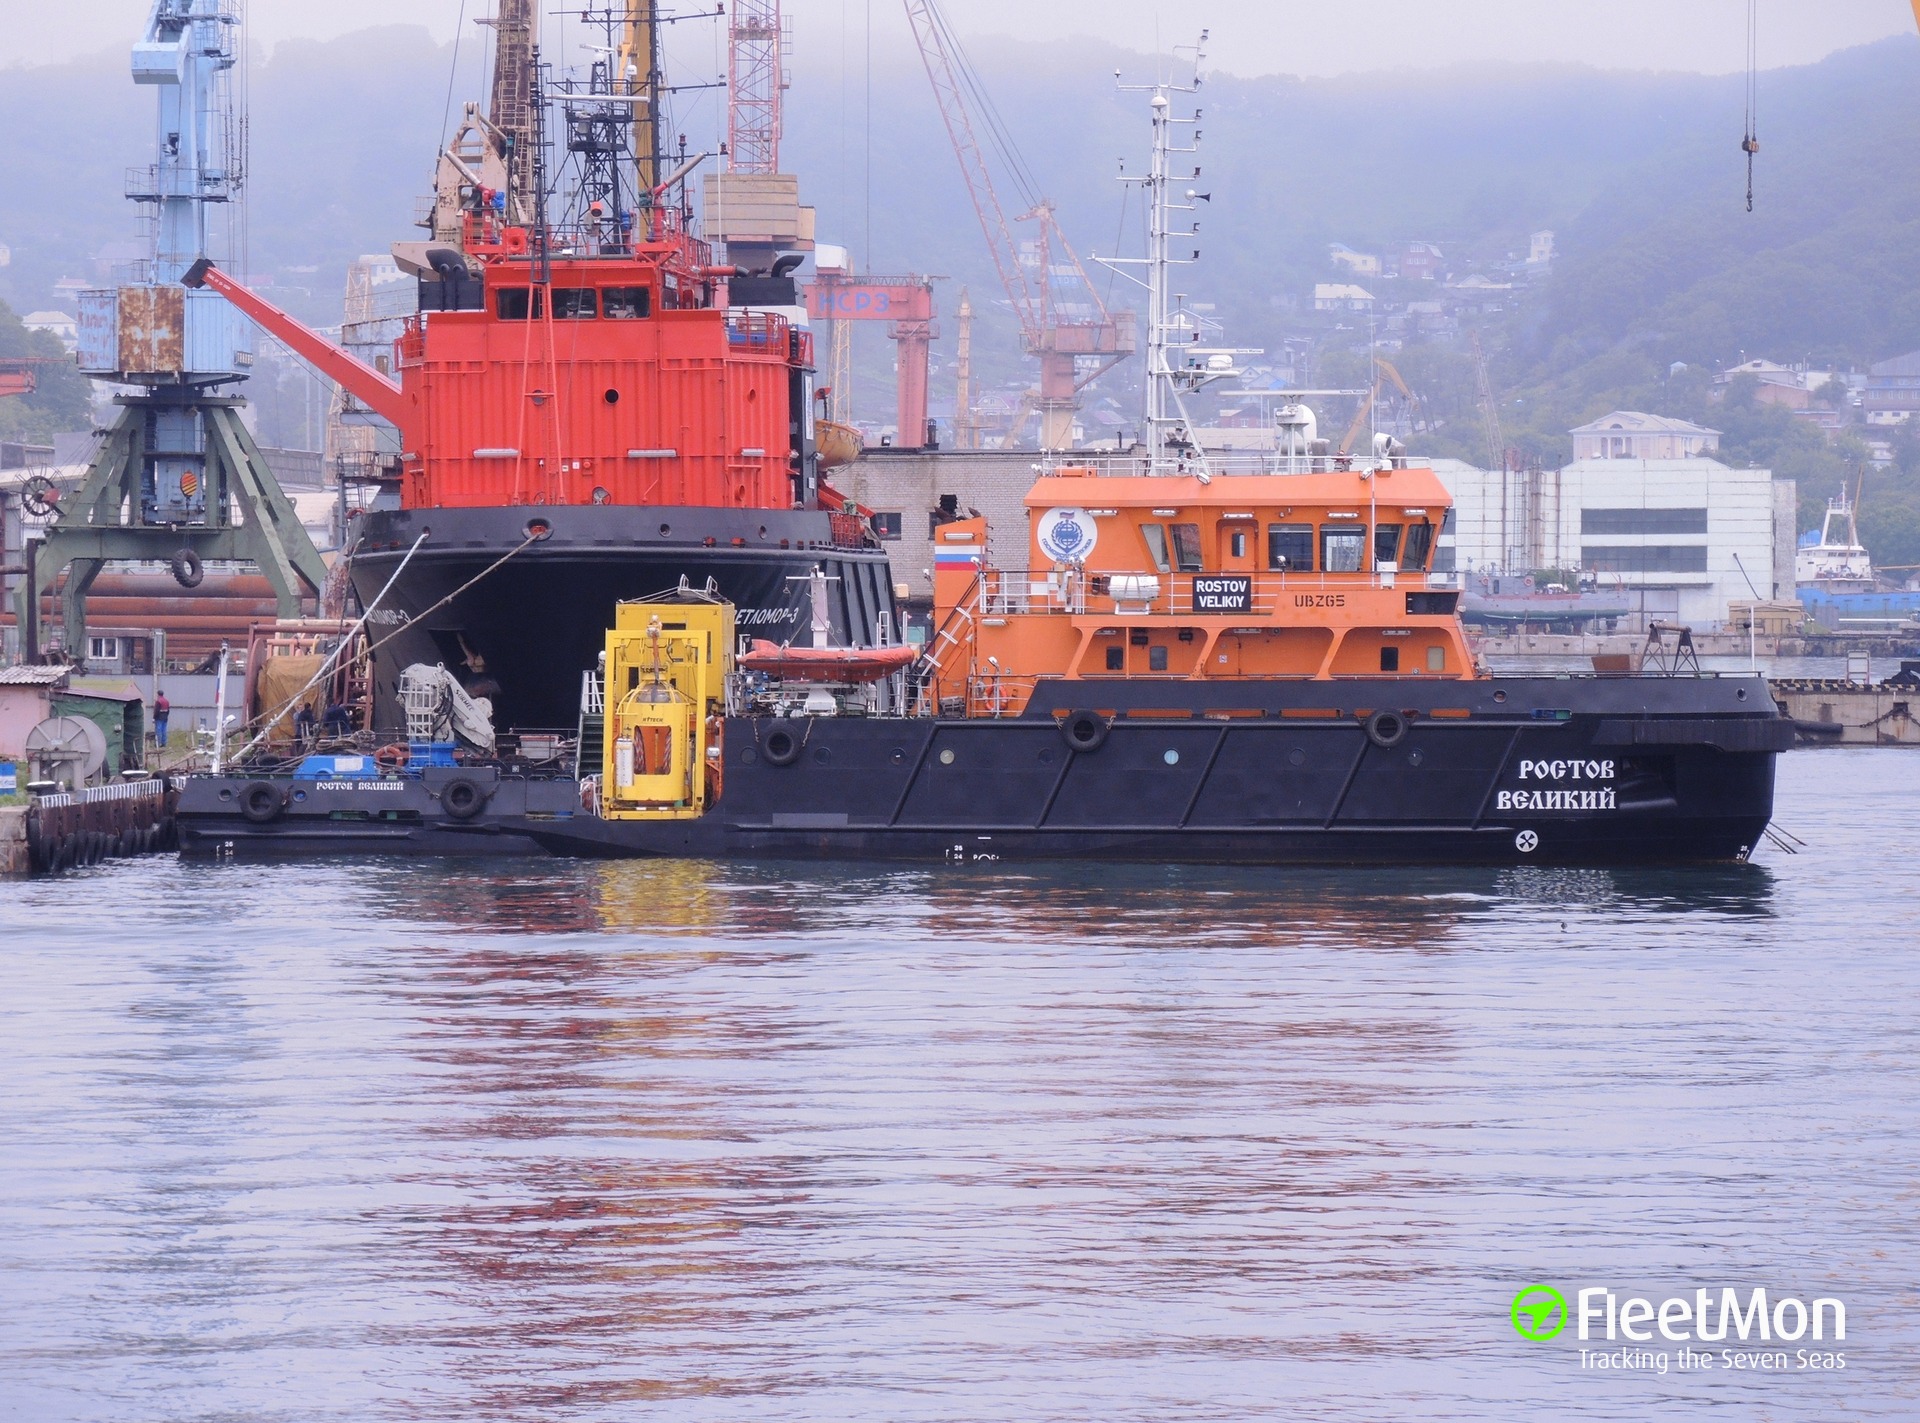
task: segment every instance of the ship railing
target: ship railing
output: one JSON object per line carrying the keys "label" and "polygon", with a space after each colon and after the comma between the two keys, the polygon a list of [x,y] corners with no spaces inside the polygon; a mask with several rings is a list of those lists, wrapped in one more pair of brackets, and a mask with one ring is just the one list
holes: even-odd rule
{"label": "ship railing", "polygon": [[763,351],[772,358],[786,361],[790,354],[789,324],[785,318],[770,312],[748,309],[730,309],[727,316],[728,343],[732,347]]}
{"label": "ship railing", "polygon": [[[1359,455],[1307,454],[1264,449],[1207,450],[1203,463],[1198,457],[1179,462],[1172,468],[1150,472],[1146,455],[1140,451],[1074,451],[1046,452],[1034,466],[1037,473],[1054,473],[1065,470],[1078,470],[1100,477],[1138,477],[1153,473],[1180,475],[1283,475],[1331,473],[1342,470],[1371,468],[1383,463]],[[1421,461],[1399,456],[1389,461],[1392,468],[1420,467]]]}
{"label": "ship railing", "polygon": [[994,673],[972,675],[967,681],[965,711],[968,718],[997,718],[1018,716],[1036,691],[1041,679],[1035,676],[1017,676]]}
{"label": "ship railing", "polygon": [[1041,569],[986,569],[980,575],[979,613],[987,618],[1012,614],[1063,614],[1168,615],[1182,613],[1272,615],[1334,605],[1300,600],[1363,591],[1454,592],[1451,587],[1421,571],[1313,572],[1223,570],[1219,572],[1104,571],[1097,573],[1062,567]]}

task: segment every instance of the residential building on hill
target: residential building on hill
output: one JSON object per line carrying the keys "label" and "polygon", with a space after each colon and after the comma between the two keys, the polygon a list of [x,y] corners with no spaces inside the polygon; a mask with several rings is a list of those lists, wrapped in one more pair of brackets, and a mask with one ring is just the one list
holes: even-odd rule
{"label": "residential building on hill", "polygon": [[1330,244],[1329,256],[1334,265],[1341,266],[1356,276],[1379,276],[1382,272],[1381,258],[1376,254],[1363,253],[1339,243]]}
{"label": "residential building on hill", "polygon": [[1314,285],[1313,302],[1315,311],[1367,311],[1373,308],[1376,299],[1371,293],[1355,284],[1322,283]]}
{"label": "residential building on hill", "polygon": [[1865,422],[1870,425],[1894,425],[1906,423],[1920,408],[1920,350],[1875,364],[1869,368],[1863,393],[1861,409]]}
{"label": "residential building on hill", "polygon": [[1629,411],[1616,411],[1572,430],[1574,461],[1614,459],[1687,459],[1717,451],[1721,432],[1680,419]]}

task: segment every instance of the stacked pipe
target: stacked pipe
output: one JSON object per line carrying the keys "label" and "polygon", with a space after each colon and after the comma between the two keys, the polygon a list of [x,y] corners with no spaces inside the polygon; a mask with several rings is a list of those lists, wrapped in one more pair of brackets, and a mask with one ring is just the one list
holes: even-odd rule
{"label": "stacked pipe", "polygon": [[[89,589],[87,611],[90,628],[124,630],[160,630],[165,632],[169,661],[198,661],[217,650],[222,642],[244,647],[251,623],[276,619],[278,606],[269,581],[256,573],[209,573],[200,585],[188,592],[167,573],[103,572]],[[41,596],[42,628],[57,628],[61,618],[60,594],[65,584],[64,574]],[[14,621],[12,601],[7,600],[0,623],[11,627]]]}

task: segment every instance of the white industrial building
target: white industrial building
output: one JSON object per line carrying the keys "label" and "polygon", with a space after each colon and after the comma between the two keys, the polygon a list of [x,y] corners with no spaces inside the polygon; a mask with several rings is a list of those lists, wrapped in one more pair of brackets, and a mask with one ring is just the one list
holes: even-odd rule
{"label": "white industrial building", "polygon": [[1639,448],[1717,450],[1717,431],[1630,412],[1618,412],[1576,433],[1576,451],[1593,451],[1559,470],[1496,472],[1445,459],[1433,465],[1455,500],[1450,538],[1441,540],[1463,578],[1558,569],[1576,573],[1583,584],[1624,596],[1636,620],[1677,621],[1704,628],[1726,621],[1729,602],[1793,597],[1797,498],[1794,482],[1774,479],[1769,469],[1734,469],[1702,452],[1686,457],[1643,457],[1627,452]]}

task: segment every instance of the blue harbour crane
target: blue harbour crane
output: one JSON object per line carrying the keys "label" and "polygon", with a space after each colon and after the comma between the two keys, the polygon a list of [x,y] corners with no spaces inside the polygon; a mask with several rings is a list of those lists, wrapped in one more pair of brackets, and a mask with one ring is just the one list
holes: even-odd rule
{"label": "blue harbour crane", "polygon": [[107,561],[166,560],[182,587],[198,586],[208,560],[255,564],[273,587],[281,618],[297,617],[325,580],[326,568],[240,415],[246,401],[235,390],[252,365],[251,328],[239,312],[212,290],[189,290],[179,279],[209,248],[215,213],[231,214],[242,179],[231,73],[236,63],[237,0],[155,0],[144,31],[132,48],[132,81],[155,91],[155,162],[129,171],[125,195],[140,207],[151,230],[150,256],[121,273],[119,284],[80,293],[79,366],[90,377],[117,388],[114,417],[102,431],[79,490],[63,499],[44,481],[24,491],[29,511],[52,518],[16,592],[18,618],[30,656],[39,650],[39,599],[64,567],[70,570],[62,596],[63,644],[71,657],[86,650],[86,593]]}

